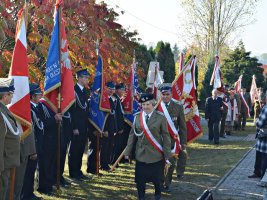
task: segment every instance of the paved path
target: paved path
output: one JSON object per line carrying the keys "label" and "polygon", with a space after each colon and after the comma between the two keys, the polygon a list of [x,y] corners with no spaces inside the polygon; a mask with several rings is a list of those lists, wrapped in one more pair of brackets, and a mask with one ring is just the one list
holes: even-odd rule
{"label": "paved path", "polygon": [[259,179],[249,179],[247,176],[251,174],[253,172],[255,159],[255,149],[253,149],[247,153],[236,166],[225,175],[217,185],[215,190],[214,193],[214,199],[216,200],[233,199],[239,200],[244,199],[254,200],[259,199],[263,199],[264,195],[265,192],[263,187],[257,186],[257,182],[259,182]]}

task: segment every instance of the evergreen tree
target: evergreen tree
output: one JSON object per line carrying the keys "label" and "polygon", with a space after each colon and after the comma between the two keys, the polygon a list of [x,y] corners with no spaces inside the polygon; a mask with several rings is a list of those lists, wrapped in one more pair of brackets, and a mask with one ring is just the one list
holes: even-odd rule
{"label": "evergreen tree", "polygon": [[155,51],[157,54],[157,60],[160,64],[160,70],[164,71],[164,82],[169,83],[170,83],[174,80],[175,74],[175,65],[173,57],[174,57],[173,53],[172,52],[171,47],[169,43],[165,43],[162,41],[161,41],[157,43],[157,45]]}
{"label": "evergreen tree", "polygon": [[243,75],[242,84],[243,87],[244,85],[247,89],[248,92],[249,90],[251,85],[253,73],[256,77],[257,86],[259,87],[263,87],[267,84],[265,79],[264,81],[263,71],[264,70],[258,66],[262,66],[261,65],[256,57],[250,57],[251,52],[246,52],[243,42],[241,41],[234,51],[230,53],[228,58],[224,60],[224,63],[221,68],[223,74],[224,82],[229,84],[233,86],[234,84],[238,79],[240,75]]}

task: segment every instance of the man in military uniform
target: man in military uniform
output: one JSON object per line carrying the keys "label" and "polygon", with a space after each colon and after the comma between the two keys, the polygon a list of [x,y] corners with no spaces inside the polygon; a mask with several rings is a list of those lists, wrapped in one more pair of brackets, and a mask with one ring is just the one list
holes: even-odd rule
{"label": "man in military uniform", "polygon": [[241,126],[242,130],[245,130],[247,117],[248,117],[251,110],[251,101],[250,94],[246,92],[246,88],[244,87],[243,86],[240,93],[241,105],[241,110],[240,115],[241,113],[239,120],[239,129]]}
{"label": "man in military uniform", "polygon": [[161,188],[162,174],[163,166],[165,162],[169,163],[168,159],[171,157],[171,140],[168,131],[166,119],[163,114],[159,112],[154,110],[155,101],[153,98],[153,94],[142,94],[139,101],[142,105],[142,111],[137,114],[131,131],[129,137],[128,142],[125,153],[126,157],[130,156],[133,148],[134,144],[136,144],[135,156],[136,160],[135,175],[135,179],[136,185],[138,192],[138,196],[139,200],[145,200],[145,188],[147,182],[153,182],[155,189],[155,200],[159,200],[161,197]]}
{"label": "man in military uniform", "polygon": [[228,88],[229,90],[229,85],[225,85],[224,90],[224,92],[220,92],[222,93],[218,96],[222,98],[223,102],[222,118],[220,126],[220,137],[225,138],[225,126],[226,118],[228,111],[228,106],[227,104],[229,100],[229,95]]}
{"label": "man in military uniform", "polygon": [[263,101],[264,102],[263,98],[264,99],[263,89],[262,88],[258,88],[258,92],[257,90],[258,95],[256,97],[255,95],[254,104],[254,125],[256,122],[256,120],[259,116],[261,109],[264,105]]}
{"label": "man in military uniform", "polygon": [[86,179],[89,178],[85,176],[81,170],[82,163],[82,159],[84,152],[87,138],[88,130],[88,111],[89,113],[88,106],[88,100],[86,96],[85,89],[88,85],[88,81],[89,73],[85,68],[77,72],[77,83],[74,88],[75,92],[76,100],[75,104],[72,107],[72,124],[73,132],[71,138],[71,142],[69,150],[69,173],[71,178],[79,179]]}
{"label": "man in military uniform", "polygon": [[111,81],[106,83],[107,91],[111,110],[108,116],[105,124],[103,136],[101,139],[101,152],[100,161],[101,169],[107,171],[111,170],[110,169],[109,164],[113,161],[114,157],[112,153],[112,151],[114,143],[114,135],[116,135],[117,126],[115,118],[115,106],[114,102],[116,99],[113,95],[115,92],[115,87],[114,83]]}
{"label": "man in military uniform", "polygon": [[39,179],[38,192],[46,194],[51,195],[53,191],[53,187],[52,187],[55,183],[56,164],[57,154],[58,129],[58,123],[62,123],[62,114],[60,113],[56,113],[49,107],[47,102],[45,100],[41,100],[39,104],[37,105],[40,116],[41,121],[44,123],[44,132],[43,155],[43,159],[39,159]]}
{"label": "man in military uniform", "polygon": [[123,96],[125,91],[125,87],[123,83],[122,83],[115,85],[115,92],[113,95],[115,98],[113,102],[114,103],[115,111],[115,117],[116,123],[115,121],[116,127],[116,135],[114,135],[114,136],[113,157],[111,162],[113,165],[124,149],[122,145],[123,138],[124,118],[124,113],[121,101],[121,99]]}
{"label": "man in military uniform", "polygon": [[239,92],[237,93],[234,89],[234,99],[236,99],[237,107],[238,107],[238,111],[237,118],[239,118],[235,121],[234,122],[234,130],[237,131],[235,130],[240,130],[239,122],[238,124],[240,117],[241,119],[241,101]]}
{"label": "man in military uniform", "polygon": [[20,132],[17,125],[16,121],[12,114],[8,109],[6,105],[10,104],[13,96],[14,87],[13,84],[13,79],[7,78],[0,78],[0,136],[0,200],[4,200],[8,198],[8,188],[10,184],[10,175],[12,174],[12,170],[20,165]]}
{"label": "man in military uniform", "polygon": [[[170,192],[170,188],[169,187],[172,181],[172,177],[175,167],[177,166],[177,176],[183,176],[184,174],[186,162],[186,154],[187,134],[186,125],[184,111],[182,106],[172,100],[172,91],[171,84],[165,84],[160,87],[161,95],[161,100],[158,106],[158,111],[160,106],[161,107],[164,114],[167,120],[167,123],[171,123],[173,124],[177,131],[177,136],[179,139],[181,147],[181,151],[179,153],[179,162],[177,165],[177,159],[178,158],[174,157],[170,158],[171,165],[167,170],[164,181],[165,182],[165,186],[164,191],[169,192]],[[175,143],[177,139],[175,136],[175,133],[170,133],[171,138],[171,142],[172,152],[175,153],[175,147],[177,147],[177,149],[179,145],[175,146]],[[162,108],[165,106],[166,110]],[[164,113],[164,110],[168,112]],[[168,119],[172,121],[170,122],[168,120]],[[178,166],[179,163],[181,166]],[[171,131],[173,130],[169,130],[169,132]]]}
{"label": "man in military uniform", "polygon": [[[35,152],[29,154],[27,159],[28,159],[26,170],[24,177],[23,187],[22,190],[21,195],[21,199],[32,199],[30,200],[37,199],[41,199],[33,193],[34,191],[34,183],[35,173],[37,166],[38,159],[42,161],[44,155],[43,154],[43,143],[44,127],[43,123],[40,119],[39,110],[38,112],[37,106],[42,96],[42,92],[39,85],[37,84],[30,84],[31,113],[33,128],[32,136],[33,135],[35,139],[35,143],[36,151],[33,151]],[[43,166],[39,164],[39,168]]]}

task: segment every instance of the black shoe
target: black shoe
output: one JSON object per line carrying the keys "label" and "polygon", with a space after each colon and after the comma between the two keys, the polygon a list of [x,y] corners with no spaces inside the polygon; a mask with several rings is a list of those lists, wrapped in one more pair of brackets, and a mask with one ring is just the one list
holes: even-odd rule
{"label": "black shoe", "polygon": [[170,190],[169,186],[164,186],[166,187],[162,188],[162,192],[169,193],[172,191]]}
{"label": "black shoe", "polygon": [[248,176],[248,178],[260,178],[261,176],[256,175],[258,174],[253,173],[253,174]]}
{"label": "black shoe", "polygon": [[223,138],[227,138],[223,135],[219,137]]}
{"label": "black shoe", "polygon": [[71,184],[71,183],[67,181],[66,180],[62,175],[60,178],[60,185],[64,187],[72,185]]}
{"label": "black shoe", "polygon": [[184,175],[177,175],[177,179],[184,179]]}
{"label": "black shoe", "polygon": [[214,145],[219,145],[219,142],[214,142]]}
{"label": "black shoe", "polygon": [[42,194],[44,194],[50,196],[52,195],[52,191],[54,190],[51,189],[37,189],[38,192]]}
{"label": "black shoe", "polygon": [[101,170],[108,171],[112,170],[111,169],[108,165],[107,167],[101,167]]}
{"label": "black shoe", "polygon": [[37,196],[34,194],[30,195],[32,196],[26,197],[24,197],[20,200],[41,200],[42,198]]}
{"label": "black shoe", "polygon": [[87,176],[83,175],[85,174],[80,174],[79,178],[82,180],[90,180],[91,178]]}

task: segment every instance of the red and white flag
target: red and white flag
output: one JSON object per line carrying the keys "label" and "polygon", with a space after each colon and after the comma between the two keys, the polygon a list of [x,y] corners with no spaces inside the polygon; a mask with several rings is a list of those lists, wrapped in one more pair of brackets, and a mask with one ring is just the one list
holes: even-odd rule
{"label": "red and white flag", "polygon": [[214,89],[218,89],[219,91],[223,91],[222,76],[222,75],[219,62],[219,56],[216,55],[215,58],[215,63],[214,68],[210,82],[210,85],[214,85],[213,86]]}
{"label": "red and white flag", "polygon": [[257,97],[259,97],[258,92],[257,86],[256,83],[256,78],[254,74],[252,77],[251,89],[250,90],[250,95],[252,103],[253,105],[254,103],[255,97],[259,98]]}
{"label": "red and white flag", "polygon": [[18,14],[18,19],[15,38],[15,44],[10,71],[8,76],[14,79],[14,85],[15,89],[12,101],[10,105],[8,105],[9,109],[15,117],[21,126],[23,132],[21,136],[21,140],[22,139],[26,138],[30,133],[32,129],[31,116],[30,101],[29,86],[28,67],[27,52],[26,29],[25,14],[24,9],[21,9]]}
{"label": "red and white flag", "polygon": [[234,85],[236,93],[239,93],[242,87],[241,82],[242,84],[242,76],[244,75],[240,75],[239,79],[234,83]]}
{"label": "red and white flag", "polygon": [[172,85],[173,99],[179,101],[180,103],[183,107],[186,121],[187,131],[187,141],[190,142],[194,141],[197,138],[202,134],[202,131],[200,121],[200,117],[197,104],[195,93],[194,83],[193,79],[192,70],[195,69],[196,59],[196,58],[192,56],[191,58],[184,67],[177,78],[173,81]]}

